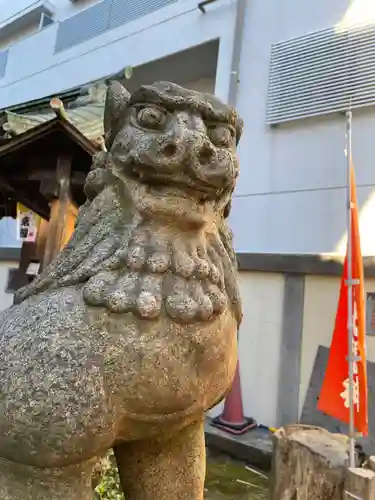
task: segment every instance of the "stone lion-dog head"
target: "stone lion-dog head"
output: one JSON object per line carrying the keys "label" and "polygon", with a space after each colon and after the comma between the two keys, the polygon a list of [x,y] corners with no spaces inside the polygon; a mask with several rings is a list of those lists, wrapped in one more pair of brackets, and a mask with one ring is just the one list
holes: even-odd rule
{"label": "stone lion-dog head", "polygon": [[236,147],[241,136],[243,124],[235,109],[226,105],[211,95],[197,92],[166,82],[142,86],[131,95],[117,82],[112,82],[108,88],[104,118],[106,152],[97,153],[85,184],[87,200],[80,210],[75,231],[69,243],[35,281],[17,293],[15,303],[21,302],[29,296],[50,289],[82,283],[83,298],[89,306],[103,307],[114,313],[130,312],[144,319],[153,319],[163,311],[176,322],[208,321],[220,314],[229,305],[240,321],[241,307],[236,281],[236,267],[231,234],[226,222],[230,209],[231,198],[239,171]]}

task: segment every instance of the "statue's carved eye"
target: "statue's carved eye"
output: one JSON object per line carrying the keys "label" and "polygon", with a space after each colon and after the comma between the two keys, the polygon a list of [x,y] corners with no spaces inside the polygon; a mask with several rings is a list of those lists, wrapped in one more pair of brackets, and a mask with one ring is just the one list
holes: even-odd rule
{"label": "statue's carved eye", "polygon": [[234,130],[230,127],[225,125],[217,125],[215,126],[208,126],[208,134],[211,141],[215,146],[220,147],[228,148],[233,146],[235,141],[235,134]]}
{"label": "statue's carved eye", "polygon": [[153,129],[158,129],[164,126],[167,117],[166,112],[158,108],[154,107],[144,107],[139,110],[137,116],[137,120],[140,126]]}

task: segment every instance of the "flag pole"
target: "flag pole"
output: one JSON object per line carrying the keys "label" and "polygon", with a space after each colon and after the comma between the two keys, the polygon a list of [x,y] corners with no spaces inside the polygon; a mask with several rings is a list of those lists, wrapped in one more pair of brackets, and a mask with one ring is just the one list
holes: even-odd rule
{"label": "flag pole", "polygon": [[347,184],[347,273],[348,305],[348,354],[349,390],[349,467],[355,467],[355,440],[354,417],[354,368],[353,345],[353,298],[352,253],[352,223],[351,190],[351,169],[352,147],[352,113],[350,108],[346,115],[347,120],[346,129],[346,140]]}

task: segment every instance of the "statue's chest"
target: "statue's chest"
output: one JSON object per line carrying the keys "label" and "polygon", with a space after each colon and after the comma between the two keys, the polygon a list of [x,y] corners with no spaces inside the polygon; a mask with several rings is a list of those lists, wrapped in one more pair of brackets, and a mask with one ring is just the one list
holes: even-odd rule
{"label": "statue's chest", "polygon": [[173,322],[165,313],[156,320],[141,320],[132,314],[122,315],[105,314],[102,318],[105,348],[103,362],[105,376],[108,383],[118,395],[128,411],[137,415],[156,414],[171,414],[185,410],[197,404],[203,407],[212,404],[226,389],[235,366],[237,327],[236,322],[230,312],[226,311],[213,321],[184,325]]}
{"label": "statue's chest", "polygon": [[228,388],[235,365],[237,326],[235,319],[228,309],[212,320],[185,324],[175,322],[166,314],[161,314],[155,319],[141,319],[132,313],[119,314],[110,312],[103,308],[86,306],[79,287],[71,287],[39,295],[6,312],[2,323],[1,342],[1,366],[8,367],[3,376],[10,381],[23,380],[27,373],[31,372],[34,386],[39,387],[41,393],[48,394],[54,381],[58,380],[62,390],[74,392],[76,386],[84,381],[86,386],[99,391],[98,395],[106,393],[122,411],[135,415],[153,415],[174,414],[196,406],[202,409],[210,406]]}

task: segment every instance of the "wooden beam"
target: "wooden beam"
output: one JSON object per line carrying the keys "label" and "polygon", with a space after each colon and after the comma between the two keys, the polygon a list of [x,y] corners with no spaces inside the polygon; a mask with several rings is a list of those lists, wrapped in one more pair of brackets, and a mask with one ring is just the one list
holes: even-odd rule
{"label": "wooden beam", "polygon": [[50,106],[54,112],[57,117],[63,120],[68,120],[68,117],[64,107],[63,103],[59,98],[55,97],[50,100]]}
{"label": "wooden beam", "polygon": [[32,242],[23,242],[21,249],[21,252],[19,264],[17,271],[15,274],[13,285],[16,290],[20,289],[21,287],[26,286],[29,282],[27,275],[27,270],[31,262],[36,259],[36,243]]}
{"label": "wooden beam", "polygon": [[59,189],[58,198],[54,199],[50,202],[50,209],[51,207],[49,228],[45,246],[42,268],[45,269],[58,253],[62,247],[65,239],[65,227],[69,208],[71,204],[70,186],[71,164],[71,158],[67,156],[62,156],[58,158],[56,170],[56,178]]}
{"label": "wooden beam", "polygon": [[11,198],[19,202],[42,217],[48,220],[50,210],[47,202],[40,200],[31,199],[22,191],[13,187],[3,176],[0,176],[0,190],[6,193]]}
{"label": "wooden beam", "polygon": [[[37,181],[53,180],[56,181],[56,172],[52,170],[40,169],[33,169],[31,172],[27,173],[28,180]],[[70,178],[71,185],[84,185],[87,176],[87,172],[73,171],[71,174],[71,180]],[[16,174],[9,177],[11,180],[20,181],[25,181],[25,173],[20,174]]]}

